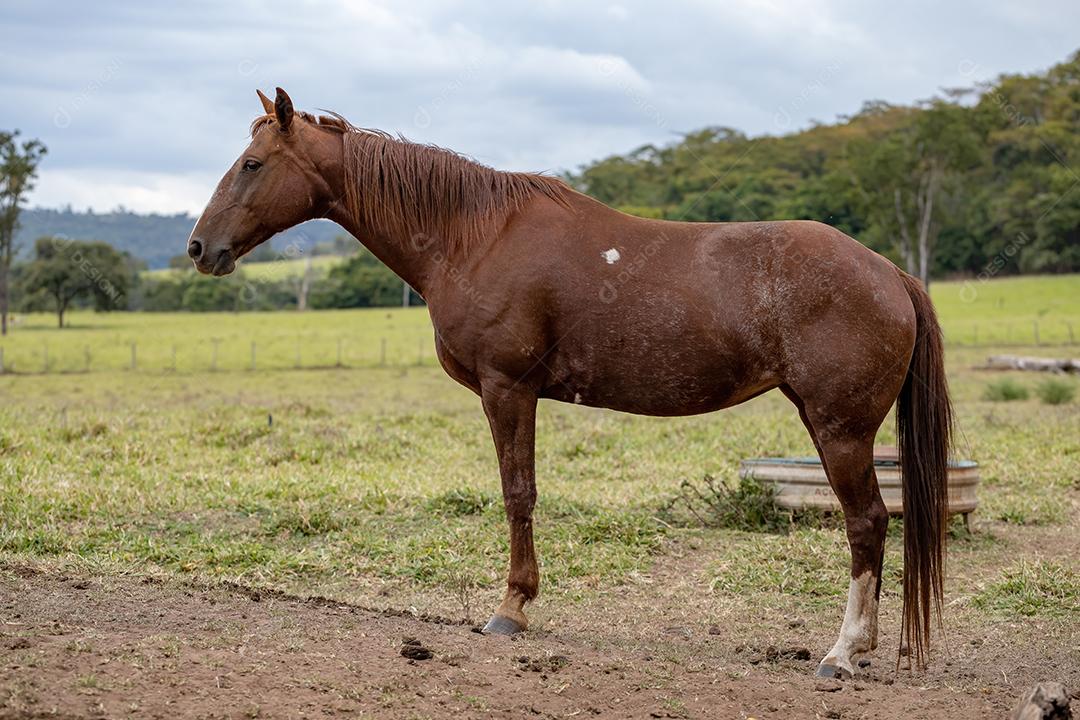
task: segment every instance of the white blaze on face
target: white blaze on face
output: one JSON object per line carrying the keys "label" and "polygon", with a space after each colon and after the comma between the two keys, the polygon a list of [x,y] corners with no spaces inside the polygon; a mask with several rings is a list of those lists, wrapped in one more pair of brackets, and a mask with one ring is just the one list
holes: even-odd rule
{"label": "white blaze on face", "polygon": [[619,260],[621,256],[618,250],[614,248],[612,248],[601,253],[602,258],[609,264],[613,264]]}

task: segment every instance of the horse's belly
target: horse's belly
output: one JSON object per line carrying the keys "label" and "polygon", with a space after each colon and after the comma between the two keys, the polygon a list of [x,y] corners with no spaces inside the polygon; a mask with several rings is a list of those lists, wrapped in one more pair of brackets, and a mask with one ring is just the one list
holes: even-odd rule
{"label": "horse's belly", "polygon": [[552,379],[544,389],[543,396],[561,401],[645,415],[674,416],[704,413],[738,404],[779,384],[777,376],[765,365],[745,355],[728,352],[709,343],[684,342],[640,348],[576,348],[562,348],[552,363]]}
{"label": "horse's belly", "polygon": [[767,385],[751,391],[744,389],[734,392],[720,392],[674,395],[657,394],[654,387],[649,387],[642,393],[631,387],[623,387],[620,393],[583,393],[579,391],[571,391],[563,386],[548,388],[543,393],[543,397],[564,402],[642,415],[673,417],[706,413],[739,404],[775,386]]}

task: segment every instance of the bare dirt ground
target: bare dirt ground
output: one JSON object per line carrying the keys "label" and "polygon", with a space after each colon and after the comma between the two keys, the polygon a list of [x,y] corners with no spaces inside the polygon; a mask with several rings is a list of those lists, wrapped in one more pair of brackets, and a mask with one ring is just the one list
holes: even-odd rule
{"label": "bare dirt ground", "polygon": [[[486,637],[463,623],[234,587],[205,587],[137,578],[65,576],[9,565],[0,576],[0,718],[73,717],[359,717],[400,718],[452,717],[785,718],[1002,718],[1023,688],[1041,679],[1077,680],[1077,668],[1068,666],[1076,637],[1016,643],[1022,631],[1011,624],[979,630],[980,638],[953,635],[950,659],[923,675],[894,670],[895,646],[885,642],[861,677],[842,683],[813,678],[815,662],[832,641],[823,630],[808,637],[803,621],[777,619],[771,631],[753,622],[710,624],[687,607],[680,587],[658,595],[656,585],[612,594],[625,604],[579,609],[577,621],[551,619],[521,638]],[[773,633],[792,635],[795,641],[766,647]],[[637,626],[625,619],[652,615],[651,625]]]}

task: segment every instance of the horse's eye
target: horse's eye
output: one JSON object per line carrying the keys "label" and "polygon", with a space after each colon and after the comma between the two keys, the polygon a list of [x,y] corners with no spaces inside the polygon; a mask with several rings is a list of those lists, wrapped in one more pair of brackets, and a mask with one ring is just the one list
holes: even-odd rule
{"label": "horse's eye", "polygon": [[244,162],[243,166],[243,170],[247,172],[253,172],[259,169],[262,164],[258,161],[249,159]]}

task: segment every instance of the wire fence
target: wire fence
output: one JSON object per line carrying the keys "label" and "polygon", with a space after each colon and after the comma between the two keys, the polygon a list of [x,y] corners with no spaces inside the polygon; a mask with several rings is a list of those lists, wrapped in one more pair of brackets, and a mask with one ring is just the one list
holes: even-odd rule
{"label": "wire fence", "polygon": [[384,337],[372,338],[346,337],[290,340],[261,338],[257,339],[217,338],[181,343],[157,343],[149,341],[134,341],[106,344],[84,344],[80,347],[68,342],[56,343],[22,344],[16,348],[0,348],[0,374],[54,374],[108,372],[161,372],[178,373],[303,370],[337,368],[413,367],[438,364],[431,336],[412,339]]}
{"label": "wire fence", "polygon": [[[0,344],[0,374],[36,374],[114,372],[118,371],[191,373],[224,371],[301,370],[332,368],[360,368],[433,366],[437,364],[432,337],[429,331],[385,336],[353,335],[286,338],[282,337],[245,338],[236,336],[171,342],[156,340],[117,340],[82,344],[61,338],[21,343],[8,347]],[[947,325],[944,329],[946,346],[967,348],[1042,347],[1077,346],[1077,335],[1071,322],[1035,322],[1026,323],[976,323]]]}
{"label": "wire fence", "polygon": [[1042,321],[1035,320],[1027,322],[966,323],[944,323],[943,329],[946,346],[979,348],[1004,347],[1039,347],[1072,346],[1077,344],[1077,333],[1072,322],[1060,320]]}

